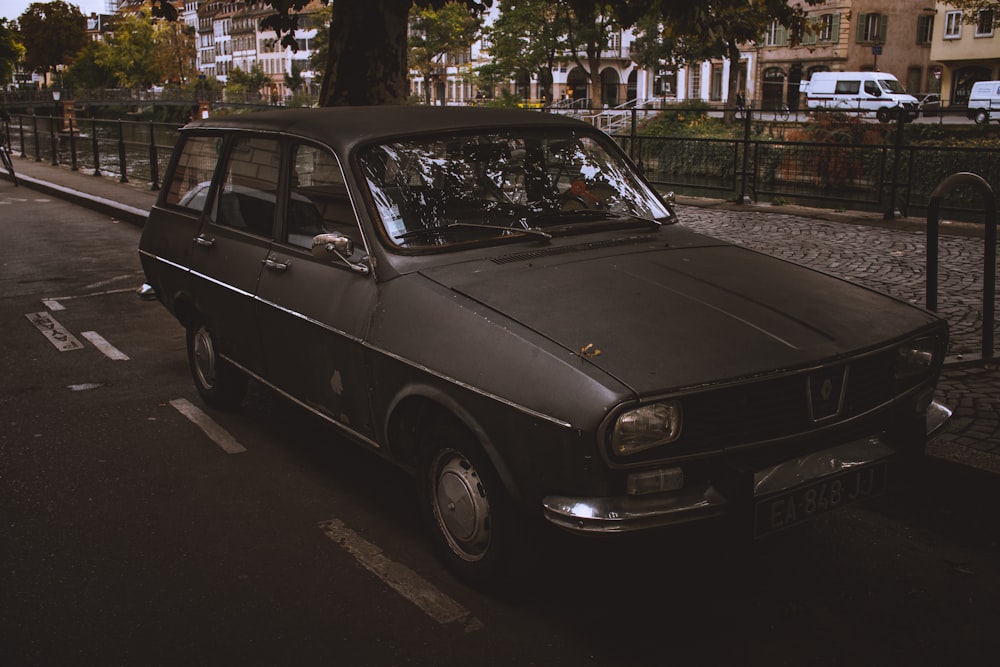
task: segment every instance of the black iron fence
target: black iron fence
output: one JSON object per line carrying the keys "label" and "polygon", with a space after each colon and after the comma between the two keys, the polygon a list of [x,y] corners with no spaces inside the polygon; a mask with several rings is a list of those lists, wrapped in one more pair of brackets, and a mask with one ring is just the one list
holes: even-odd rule
{"label": "black iron fence", "polygon": [[[1000,148],[962,148],[874,145],[840,145],[806,142],[655,137],[620,137],[653,184],[670,188],[682,194],[734,199],[747,196],[756,201],[785,201],[821,207],[882,212],[890,217],[896,213],[925,218],[932,191],[940,181],[956,172],[970,172],[981,176],[996,191],[1000,191]],[[982,203],[976,201],[976,192],[955,192],[945,209],[952,217],[972,219],[982,211]]]}
{"label": "black iron fence", "polygon": [[159,189],[160,180],[177,139],[179,126],[174,124],[139,121],[84,119],[58,116],[14,115],[10,125],[11,154],[23,158],[49,162],[54,165],[66,165],[75,170],[86,170],[98,175],[117,177],[122,182],[136,181],[148,183],[152,189]]}
{"label": "black iron fence", "polygon": [[[1000,148],[970,148],[905,145],[902,131],[884,133],[893,136],[895,141],[872,144],[795,141],[775,137],[759,138],[762,122],[745,117],[746,131],[742,138],[728,139],[648,135],[641,132],[642,120],[655,110],[631,109],[614,128],[605,128],[628,151],[654,185],[683,194],[737,200],[778,201],[838,209],[876,211],[891,217],[898,214],[925,218],[933,189],[944,179],[955,172],[971,172],[983,178],[995,192],[1000,192]],[[178,125],[145,121],[81,119],[36,115],[14,115],[11,124],[12,154],[131,181],[147,182],[156,190],[177,137]],[[977,190],[958,188],[941,208],[952,219],[979,220],[983,205]],[[803,127],[814,120],[802,114],[801,120],[781,120],[766,112],[757,118],[786,129]],[[580,110],[589,119],[597,119],[603,111]],[[750,123],[757,123],[757,138],[751,138]],[[611,110],[612,115],[621,116],[623,110]],[[671,113],[684,113],[683,109],[671,108]],[[704,107],[690,112],[706,114]]]}

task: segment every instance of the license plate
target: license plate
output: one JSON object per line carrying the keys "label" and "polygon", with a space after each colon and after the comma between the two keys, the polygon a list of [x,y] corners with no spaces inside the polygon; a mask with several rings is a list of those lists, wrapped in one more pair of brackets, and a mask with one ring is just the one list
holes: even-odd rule
{"label": "license plate", "polygon": [[852,469],[757,501],[755,511],[755,537],[762,537],[771,533],[803,522],[823,513],[882,493],[886,489],[887,464],[883,462]]}

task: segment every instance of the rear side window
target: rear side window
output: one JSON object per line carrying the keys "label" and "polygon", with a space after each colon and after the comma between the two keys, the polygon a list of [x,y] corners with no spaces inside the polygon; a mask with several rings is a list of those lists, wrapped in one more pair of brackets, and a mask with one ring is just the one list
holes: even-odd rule
{"label": "rear side window", "polygon": [[858,94],[860,89],[860,80],[843,80],[837,82],[835,92],[837,94]]}
{"label": "rear side window", "polygon": [[217,137],[195,136],[186,138],[180,150],[179,157],[165,191],[164,202],[169,205],[184,207],[200,212],[204,209],[218,157],[221,138]]}
{"label": "rear side window", "polygon": [[216,223],[266,237],[271,237],[274,224],[280,166],[280,142],[274,139],[255,137],[238,137],[231,145],[219,196]]}

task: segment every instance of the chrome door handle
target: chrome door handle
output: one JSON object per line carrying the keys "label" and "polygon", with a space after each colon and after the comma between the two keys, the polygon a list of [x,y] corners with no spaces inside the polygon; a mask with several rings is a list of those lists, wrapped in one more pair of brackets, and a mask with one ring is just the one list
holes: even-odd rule
{"label": "chrome door handle", "polygon": [[193,242],[198,245],[205,247],[212,247],[216,240],[208,238],[203,235],[199,235],[193,239]]}
{"label": "chrome door handle", "polygon": [[292,260],[287,260],[284,262],[278,262],[273,257],[269,257],[262,261],[265,267],[272,270],[280,272],[286,271],[290,266]]}

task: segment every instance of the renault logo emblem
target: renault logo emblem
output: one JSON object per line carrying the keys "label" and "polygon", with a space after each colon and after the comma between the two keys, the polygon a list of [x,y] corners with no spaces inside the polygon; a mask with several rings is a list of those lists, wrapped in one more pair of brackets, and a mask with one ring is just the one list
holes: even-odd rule
{"label": "renault logo emblem", "polygon": [[807,386],[809,418],[815,422],[831,419],[839,416],[843,410],[849,369],[846,365],[832,368],[821,369],[809,375],[807,379]]}

